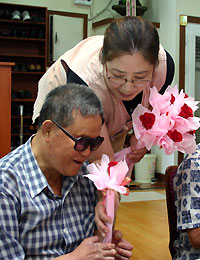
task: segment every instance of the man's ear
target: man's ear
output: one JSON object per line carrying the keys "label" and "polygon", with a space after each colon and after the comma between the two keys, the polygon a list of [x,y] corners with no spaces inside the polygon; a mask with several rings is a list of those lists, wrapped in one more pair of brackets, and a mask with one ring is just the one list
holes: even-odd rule
{"label": "man's ear", "polygon": [[42,123],[41,130],[42,134],[44,137],[45,138],[49,139],[52,132],[55,127],[55,126],[51,120],[46,120]]}

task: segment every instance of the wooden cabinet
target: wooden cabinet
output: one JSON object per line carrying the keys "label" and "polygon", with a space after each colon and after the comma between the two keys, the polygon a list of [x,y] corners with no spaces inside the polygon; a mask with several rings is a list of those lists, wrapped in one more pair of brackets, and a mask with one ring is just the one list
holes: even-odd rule
{"label": "wooden cabinet", "polygon": [[0,119],[1,123],[0,132],[0,158],[7,154],[11,149],[11,134],[10,136],[11,128],[11,120],[10,122],[11,113],[11,70],[14,63],[4,62],[0,62],[0,76],[1,74],[0,81]]}
{"label": "wooden cabinet", "polygon": [[[32,114],[33,106],[37,93],[37,86],[39,80],[45,71],[47,66],[47,8],[43,7],[23,5],[0,3],[0,62],[12,62],[16,64],[12,67],[11,102],[11,146],[14,147],[18,146],[22,140],[19,133],[23,134],[23,142],[25,142],[35,130],[31,120]],[[20,110],[23,111],[23,115],[20,115]],[[16,15],[14,20],[13,11]]]}

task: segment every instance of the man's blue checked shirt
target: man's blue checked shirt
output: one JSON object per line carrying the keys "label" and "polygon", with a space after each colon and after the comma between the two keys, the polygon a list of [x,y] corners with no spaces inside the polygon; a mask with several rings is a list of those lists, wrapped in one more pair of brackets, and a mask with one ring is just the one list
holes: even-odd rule
{"label": "man's blue checked shirt", "polygon": [[31,260],[48,260],[73,251],[81,242],[85,238],[93,235],[95,226],[94,219],[94,211],[98,196],[96,189],[91,181],[82,175],[87,172],[85,163],[77,176],[69,177],[63,177],[62,197],[55,196],[46,179],[38,166],[37,162],[32,153],[31,146],[31,138],[27,143],[19,147],[5,157],[0,160],[0,260],[7,260],[9,259],[16,260],[26,259]]}
{"label": "man's blue checked shirt", "polygon": [[179,238],[174,244],[176,248],[177,252],[177,257],[173,259],[188,260],[195,260],[200,259],[200,250],[195,250],[191,245],[187,234],[186,229],[196,228],[200,228],[200,144],[199,144],[195,153],[186,156],[186,157],[180,166],[174,178],[175,202],[177,209],[177,226],[179,233]]}

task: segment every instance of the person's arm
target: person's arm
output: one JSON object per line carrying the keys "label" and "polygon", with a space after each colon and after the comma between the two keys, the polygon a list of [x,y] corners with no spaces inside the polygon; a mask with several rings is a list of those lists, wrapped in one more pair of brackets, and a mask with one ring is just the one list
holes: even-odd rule
{"label": "person's arm", "polygon": [[[23,247],[18,240],[19,236],[20,236],[19,232],[18,217],[18,210],[16,209],[21,209],[17,202],[15,198],[8,194],[0,192],[0,212],[3,214],[0,214],[0,242],[1,260],[15,259],[22,260],[26,258],[26,255]],[[51,259],[62,260],[89,260],[87,259],[97,260],[101,259],[104,260],[109,259],[114,260],[116,254],[115,245],[112,243],[101,243],[98,236],[94,236],[83,240],[82,242],[75,250],[68,254],[62,255],[58,257]]]}
{"label": "person's arm", "polygon": [[99,240],[98,236],[92,236],[94,237],[87,238],[83,240],[83,241],[75,250],[68,254],[67,254],[50,260],[89,260],[87,259],[97,260],[101,259],[102,260],[111,259],[109,260],[113,260],[117,259],[115,258],[117,251],[115,248],[115,244],[113,243],[103,243],[99,242]]}
{"label": "person's arm", "polygon": [[89,260],[87,259],[97,260],[101,259],[102,260],[106,259],[105,260],[109,258],[111,260],[128,260],[131,258],[132,254],[133,247],[128,241],[123,238],[122,232],[118,231],[119,230],[114,230],[113,233],[113,238],[112,243],[103,243],[99,242],[99,238],[98,236],[94,236],[86,239],[72,252],[68,254],[58,257],[51,260]]}
{"label": "person's arm", "polygon": [[198,249],[200,249],[200,228],[194,228],[192,229],[187,229],[187,233],[189,238],[189,240],[193,248]]}

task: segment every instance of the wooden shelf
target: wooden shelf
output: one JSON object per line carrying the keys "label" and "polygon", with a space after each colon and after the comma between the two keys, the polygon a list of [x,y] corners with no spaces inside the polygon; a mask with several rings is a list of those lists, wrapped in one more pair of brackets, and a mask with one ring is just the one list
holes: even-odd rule
{"label": "wooden shelf", "polygon": [[115,19],[113,18],[107,18],[105,19],[104,19],[100,21],[95,22],[92,24],[92,28],[94,28],[94,29],[100,26],[102,26],[110,23]]}
{"label": "wooden shelf", "polygon": [[7,56],[5,57],[9,56],[16,57],[31,58],[40,58],[44,59],[45,57],[45,55],[29,55],[21,53],[20,54],[18,53],[19,54],[15,53],[2,53],[4,54],[0,54],[0,56]]}
{"label": "wooden shelf", "polygon": [[[29,133],[25,133],[22,135],[29,137],[32,133],[31,129],[32,125],[31,115],[33,110],[33,107],[37,93],[38,85],[39,80],[46,70],[47,64],[47,43],[48,29],[47,27],[48,23],[47,8],[43,7],[27,5],[14,4],[0,3],[0,10],[4,13],[8,13],[12,14],[13,10],[17,10],[21,13],[25,10],[29,12],[31,18],[37,19],[37,21],[33,20],[28,21],[18,20],[11,20],[11,15],[6,17],[0,16],[0,59],[4,62],[13,62],[14,66],[12,68],[10,73],[11,79],[11,90],[8,94],[10,95],[10,106],[11,112],[8,117],[10,121],[11,127],[8,131],[7,135],[11,140],[12,147],[17,147],[20,142],[19,133],[16,133],[16,127],[20,122],[20,118],[18,112],[19,105],[23,105],[24,109],[24,114],[23,119],[27,120],[25,125],[24,123],[24,128]],[[11,98],[11,93],[15,92],[20,93],[24,91],[30,94],[26,96],[31,98]],[[27,69],[31,68],[31,64],[37,67],[38,64],[41,70],[37,71],[30,71]],[[16,95],[16,97],[23,97],[23,95]],[[28,139],[24,138],[24,142]],[[10,144],[9,150],[11,148]],[[6,115],[4,115],[5,119]]]}
{"label": "wooden shelf", "polygon": [[14,41],[12,40],[19,41],[33,41],[44,42],[45,44],[46,39],[33,38],[29,38],[15,37],[7,36],[3,37],[5,36],[0,36],[0,40],[7,40],[5,41],[9,40]]}
{"label": "wooden shelf", "polygon": [[[107,18],[102,20],[101,20],[93,23],[92,26],[93,30],[94,29],[101,26],[110,24],[115,18]],[[126,6],[124,5],[113,5],[112,8],[114,10],[120,14],[120,15],[125,16],[126,14]],[[136,15],[138,16],[142,16],[147,9],[147,7],[143,6],[137,6],[136,11]],[[157,28],[160,28],[160,23],[154,22],[151,23]]]}
{"label": "wooden shelf", "polygon": [[[121,15],[124,16],[126,15],[126,6],[124,5],[113,5],[112,8],[114,10]],[[147,7],[143,6],[136,6],[136,15],[138,16],[142,16],[147,9]]]}
{"label": "wooden shelf", "polygon": [[[107,18],[96,22],[92,24],[92,28],[94,29],[100,26],[106,25],[111,23],[115,18]],[[157,28],[160,28],[160,23],[154,22],[151,23]]]}
{"label": "wooden shelf", "polygon": [[0,20],[1,25],[2,23],[6,24],[6,23],[10,24],[14,24],[14,25],[18,24],[27,25],[35,25],[33,26],[38,25],[44,25],[45,27],[46,23],[44,22],[27,21],[15,20],[1,19]]}
{"label": "wooden shelf", "polygon": [[34,99],[30,98],[32,99],[13,99],[10,101],[15,102],[33,102],[36,100]]}
{"label": "wooden shelf", "polygon": [[44,74],[46,72],[41,71],[43,72],[26,71],[11,71],[13,72],[11,73],[16,75],[18,74],[22,75],[20,74],[27,75],[40,75],[40,76]]}
{"label": "wooden shelf", "polygon": [[[11,136],[20,136],[20,133],[11,133]],[[34,133],[23,133],[23,136],[30,136]]]}
{"label": "wooden shelf", "polygon": [[[32,117],[30,116],[23,116],[23,119],[32,119]],[[20,116],[11,116],[12,119],[20,119]]]}

